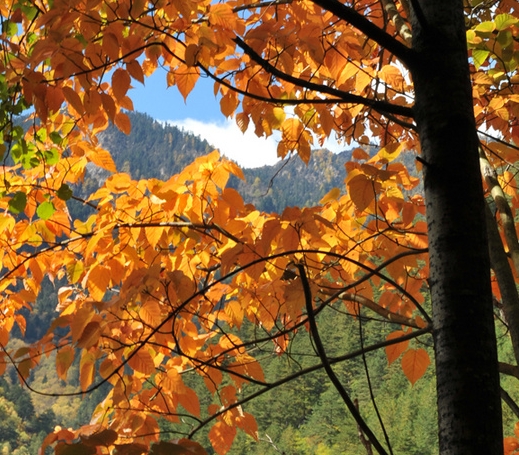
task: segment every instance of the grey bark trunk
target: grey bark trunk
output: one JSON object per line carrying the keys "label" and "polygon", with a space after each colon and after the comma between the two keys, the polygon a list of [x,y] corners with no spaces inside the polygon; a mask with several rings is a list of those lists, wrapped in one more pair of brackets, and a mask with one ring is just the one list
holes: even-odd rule
{"label": "grey bark trunk", "polygon": [[462,0],[413,0],[413,48],[417,54],[417,62],[411,69],[416,95],[416,120],[420,137],[429,235],[430,261],[430,288],[432,297],[437,385],[440,455],[503,455],[499,378],[490,282],[483,193],[478,160],[478,141],[473,114],[471,87],[468,64]]}

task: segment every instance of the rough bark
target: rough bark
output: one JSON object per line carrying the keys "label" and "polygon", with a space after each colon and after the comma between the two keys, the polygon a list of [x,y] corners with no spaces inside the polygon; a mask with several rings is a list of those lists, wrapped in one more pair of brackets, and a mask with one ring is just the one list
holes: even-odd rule
{"label": "rough bark", "polygon": [[432,298],[437,385],[440,453],[444,455],[480,454],[495,455],[503,453],[499,379],[490,282],[483,193],[478,161],[478,141],[473,114],[471,88],[468,65],[462,0],[413,0],[412,8],[413,49],[416,53],[416,62],[411,68],[416,94],[416,121],[420,138],[429,235],[430,265],[430,286]]}

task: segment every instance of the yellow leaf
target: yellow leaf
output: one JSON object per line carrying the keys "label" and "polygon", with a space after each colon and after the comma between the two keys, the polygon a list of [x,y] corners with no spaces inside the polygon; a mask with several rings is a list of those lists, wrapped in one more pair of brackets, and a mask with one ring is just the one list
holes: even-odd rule
{"label": "yellow leaf", "polygon": [[133,60],[131,61],[126,63],[126,68],[131,77],[144,84],[144,74],[142,68],[140,64],[137,60]]}
{"label": "yellow leaf", "polygon": [[335,200],[337,200],[340,196],[341,192],[339,188],[335,187],[334,187],[318,202],[323,205],[330,201]]}
{"label": "yellow leaf", "polygon": [[197,62],[197,57],[199,50],[199,46],[196,44],[191,43],[193,44],[190,44],[186,47],[184,55],[184,59],[186,66],[191,67],[192,67],[196,66]]}
{"label": "yellow leaf", "polygon": [[194,87],[199,77],[199,70],[196,68],[190,68],[186,66],[180,69],[175,72],[175,81],[178,89],[181,94],[185,100]]}
{"label": "yellow leaf", "polygon": [[189,413],[195,416],[200,416],[200,406],[199,399],[196,393],[193,389],[185,387],[184,393],[178,395],[179,404],[183,406]]}
{"label": "yellow leaf", "polygon": [[101,333],[101,328],[99,322],[93,321],[87,324],[84,329],[82,334],[77,343],[77,347],[87,349],[97,344],[99,340]]}
{"label": "yellow leaf", "polygon": [[298,142],[300,138],[303,131],[303,126],[300,120],[295,118],[289,118],[283,122],[282,128],[283,138],[288,141]]}
{"label": "yellow leaf", "polygon": [[220,99],[220,104],[221,112],[227,117],[231,116],[235,111],[239,104],[239,100],[235,92],[230,91]]}
{"label": "yellow leaf", "polygon": [[75,261],[70,264],[66,265],[67,275],[68,279],[71,284],[74,284],[78,282],[82,275],[84,269],[83,262],[80,260],[73,260]]}
{"label": "yellow leaf", "polygon": [[160,324],[162,320],[161,310],[159,305],[156,301],[152,300],[148,300],[141,308],[139,312],[139,315],[143,322],[147,324],[152,326],[156,326]]}
{"label": "yellow leaf", "polygon": [[418,379],[422,377],[430,363],[430,359],[428,353],[422,348],[417,349],[409,349],[403,356],[401,362],[404,373],[409,380],[413,385]]}
{"label": "yellow leaf", "polygon": [[105,186],[112,192],[118,194],[128,191],[132,184],[131,178],[128,174],[124,173],[118,173],[107,178],[105,182]]}
{"label": "yellow leaf", "polygon": [[242,112],[236,115],[236,123],[242,132],[244,134],[247,130],[249,125],[250,119],[248,115]]}
{"label": "yellow leaf", "polygon": [[389,85],[398,90],[403,90],[404,86],[404,78],[401,73],[400,69],[393,65],[385,65],[379,72],[379,77]]}
{"label": "yellow leaf", "polygon": [[115,163],[112,158],[109,152],[103,149],[98,149],[96,150],[90,150],[87,152],[87,156],[90,161],[96,165],[111,172],[116,172],[116,168]]}

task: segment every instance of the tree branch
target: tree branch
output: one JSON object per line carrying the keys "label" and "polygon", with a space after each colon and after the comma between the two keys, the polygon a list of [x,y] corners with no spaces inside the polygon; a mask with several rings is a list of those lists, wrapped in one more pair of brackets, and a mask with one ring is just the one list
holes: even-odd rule
{"label": "tree branch", "polygon": [[317,352],[323,364],[325,371],[346,405],[351,415],[353,416],[359,427],[378,452],[382,455],[388,455],[386,451],[362,417],[357,408],[333,370],[330,363],[321,340],[315,319],[313,315],[312,296],[310,287],[304,266],[301,264],[296,264],[299,273],[303,288],[305,297],[306,308],[308,316],[311,334],[315,344]]}
{"label": "tree branch", "polygon": [[398,323],[409,327],[418,328],[418,327],[413,319],[407,318],[396,313],[390,311],[382,307],[376,303],[369,299],[361,295],[353,293],[343,293],[338,296],[340,299],[355,302],[373,311],[388,320],[392,322]]}
{"label": "tree branch", "polygon": [[517,404],[507,392],[501,387],[501,396],[502,400],[506,403],[515,415],[515,416],[519,418],[519,407]]}
{"label": "tree branch", "polygon": [[332,87],[311,82],[287,74],[281,71],[262,57],[239,37],[236,36],[233,40],[249,57],[266,71],[279,79],[286,81],[300,87],[305,88],[320,93],[331,95],[341,101],[333,100],[335,102],[343,102],[368,106],[383,115],[386,113],[412,118],[414,115],[413,109],[409,107],[396,105],[383,101],[375,100],[344,92]]}
{"label": "tree branch", "polygon": [[[320,363],[303,369],[274,382],[270,383],[268,387],[257,391],[246,397],[220,410],[207,418],[198,426],[189,433],[188,437],[191,438],[202,428],[221,415],[230,410],[243,405],[252,400],[276,388],[302,376],[324,368],[324,364]],[[408,340],[414,339],[424,334],[431,332],[431,328],[427,327],[404,335],[400,337],[383,341],[341,356],[327,358],[330,365],[331,365],[355,358],[360,356],[364,353],[372,352],[382,348]]]}
{"label": "tree branch", "polygon": [[413,65],[415,58],[412,50],[375,25],[370,21],[352,8],[345,5],[337,0],[312,0],[313,3],[332,13],[340,19],[349,23],[361,31],[369,38],[374,41],[394,55],[408,67]]}
{"label": "tree branch", "polygon": [[488,241],[488,245],[491,267],[494,272],[502,298],[502,309],[504,314],[504,318],[509,329],[515,359],[517,364],[519,364],[519,296],[514,278],[509,261],[504,249],[501,237],[499,233],[496,221],[486,203],[486,218]]}
{"label": "tree branch", "polygon": [[514,217],[503,190],[497,178],[497,174],[493,166],[490,164],[482,147],[480,145],[479,150],[479,156],[481,173],[486,184],[497,206],[502,224],[507,244],[515,269],[516,275],[519,275],[519,242],[515,228]]}
{"label": "tree branch", "polygon": [[394,25],[397,30],[399,34],[405,41],[411,47],[412,33],[410,28],[404,20],[398,11],[396,6],[393,0],[382,0],[383,5],[386,12],[389,18]]}

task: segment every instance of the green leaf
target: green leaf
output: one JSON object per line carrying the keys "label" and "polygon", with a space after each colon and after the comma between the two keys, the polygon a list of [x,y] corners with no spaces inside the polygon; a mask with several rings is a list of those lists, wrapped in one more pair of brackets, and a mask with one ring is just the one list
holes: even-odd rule
{"label": "green leaf", "polygon": [[5,20],[2,24],[2,33],[6,34],[8,38],[12,37],[16,35],[18,31],[18,25],[14,22],[7,20]]}
{"label": "green leaf", "polygon": [[55,148],[51,148],[50,150],[46,150],[44,151],[45,161],[50,165],[56,164],[59,160],[59,153],[57,149]]}
{"label": "green leaf", "polygon": [[497,40],[503,49],[511,45],[513,41],[513,36],[511,31],[510,30],[506,30],[504,31],[500,31],[497,36]]}
{"label": "green leaf", "polygon": [[34,20],[34,19],[38,13],[38,9],[36,7],[27,5],[22,5],[21,8],[27,19],[30,21]]}
{"label": "green leaf", "polygon": [[492,33],[495,29],[495,23],[491,21],[484,21],[477,25],[474,29],[475,31],[480,32],[477,34],[488,34]]}
{"label": "green leaf", "polygon": [[70,187],[66,184],[62,184],[60,188],[58,189],[57,194],[58,198],[65,201],[69,200],[72,196],[73,192]]}
{"label": "green leaf", "polygon": [[44,220],[48,220],[53,214],[56,210],[54,206],[51,202],[45,201],[38,206],[36,212],[39,218]]}
{"label": "green leaf", "polygon": [[519,19],[516,18],[509,14],[505,13],[504,14],[500,14],[496,16],[494,21],[496,29],[499,31],[501,31],[509,27],[518,23]]}
{"label": "green leaf", "polygon": [[478,70],[481,65],[483,64],[490,53],[488,50],[482,49],[473,49],[472,52],[472,56],[476,70]]}
{"label": "green leaf", "polygon": [[63,139],[59,133],[54,131],[49,134],[49,136],[53,143],[57,145],[60,145]]}
{"label": "green leaf", "polygon": [[27,197],[26,193],[20,191],[20,192],[15,193],[15,194],[8,204],[9,206],[9,211],[14,214],[18,214],[22,212],[25,208],[27,203]]}

